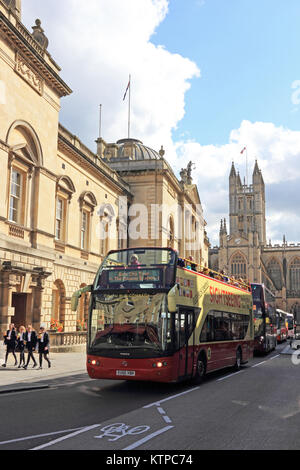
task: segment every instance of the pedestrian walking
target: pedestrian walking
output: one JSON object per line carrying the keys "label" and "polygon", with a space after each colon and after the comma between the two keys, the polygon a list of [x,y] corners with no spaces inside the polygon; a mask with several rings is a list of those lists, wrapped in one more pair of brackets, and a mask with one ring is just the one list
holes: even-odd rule
{"label": "pedestrian walking", "polygon": [[51,363],[47,356],[49,354],[49,350],[50,344],[49,336],[44,327],[40,327],[40,331],[38,337],[38,341],[39,361],[39,369],[42,369],[42,366],[43,356],[44,358],[48,364],[49,369],[51,367]]}
{"label": "pedestrian walking", "polygon": [[31,358],[33,362],[33,368],[37,366],[37,363],[34,357],[33,352],[35,351],[37,342],[37,336],[35,331],[33,330],[32,325],[28,325],[27,330],[25,334],[25,346],[28,352],[27,361],[25,366],[22,367],[26,370],[29,364]]}
{"label": "pedestrian walking", "polygon": [[20,359],[18,368],[21,368],[21,366],[25,366],[25,336],[26,330],[24,326],[20,326],[18,335],[17,336],[17,340],[16,351],[20,353]]}
{"label": "pedestrian walking", "polygon": [[17,358],[15,352],[17,335],[16,337],[16,331],[13,323],[9,324],[9,328],[4,336],[4,345],[5,343],[7,350],[6,348],[5,363],[1,365],[3,366],[1,367],[6,367],[9,353],[12,353],[14,357],[15,361],[15,367],[17,364]]}

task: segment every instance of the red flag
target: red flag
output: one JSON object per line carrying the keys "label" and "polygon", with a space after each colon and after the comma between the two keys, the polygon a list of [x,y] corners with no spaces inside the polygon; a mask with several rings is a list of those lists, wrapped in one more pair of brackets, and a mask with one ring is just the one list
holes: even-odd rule
{"label": "red flag", "polygon": [[246,147],[244,147],[242,151],[239,153],[243,154],[246,149]]}

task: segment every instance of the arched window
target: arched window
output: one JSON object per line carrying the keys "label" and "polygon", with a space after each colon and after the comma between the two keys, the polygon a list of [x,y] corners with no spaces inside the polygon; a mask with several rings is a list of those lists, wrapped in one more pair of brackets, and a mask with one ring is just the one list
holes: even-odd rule
{"label": "arched window", "polygon": [[246,279],[247,277],[247,266],[246,259],[241,253],[237,253],[233,255],[231,262],[231,274],[236,277],[238,278],[242,278]]}
{"label": "arched window", "polygon": [[[43,165],[43,159],[42,152],[39,140],[33,128],[27,123],[23,121],[15,121],[10,127],[6,138],[6,142],[9,146],[8,171],[8,196],[7,218],[10,223],[9,230],[10,235],[24,238],[24,228],[33,233],[32,240],[34,240],[34,232],[37,227],[37,218],[38,208],[37,203],[39,195],[39,173],[38,168]],[[21,226],[23,228],[19,230],[15,225]]]}
{"label": "arched window", "polygon": [[67,176],[62,176],[58,178],[56,188],[56,206],[55,229],[55,238],[56,242],[66,242],[67,238],[68,205],[71,202],[72,196],[75,192],[75,188],[73,183],[71,179]]}
{"label": "arched window", "polygon": [[274,258],[272,258],[268,264],[267,269],[269,275],[272,280],[275,287],[278,290],[282,289],[282,277],[281,268],[279,262]]}
{"label": "arched window", "polygon": [[290,266],[290,290],[295,291],[300,291],[300,258],[297,258],[293,260]]}
{"label": "arched window", "polygon": [[87,191],[82,193],[79,199],[80,205],[81,216],[80,221],[80,249],[85,252],[87,252],[90,250],[91,230],[91,220],[94,210],[97,205],[97,201],[93,193]]}

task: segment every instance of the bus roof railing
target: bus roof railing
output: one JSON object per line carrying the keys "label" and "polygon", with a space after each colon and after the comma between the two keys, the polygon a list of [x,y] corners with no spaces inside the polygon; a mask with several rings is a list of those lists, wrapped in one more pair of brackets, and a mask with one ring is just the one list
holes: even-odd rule
{"label": "bus roof railing", "polygon": [[188,267],[193,270],[200,273],[211,277],[215,279],[220,280],[229,284],[233,286],[239,287],[250,292],[251,290],[250,282],[245,281],[241,278],[237,279],[232,275],[223,272],[219,272],[197,263],[193,259],[187,258],[183,258],[178,255],[178,261],[183,261],[186,265],[181,267]]}

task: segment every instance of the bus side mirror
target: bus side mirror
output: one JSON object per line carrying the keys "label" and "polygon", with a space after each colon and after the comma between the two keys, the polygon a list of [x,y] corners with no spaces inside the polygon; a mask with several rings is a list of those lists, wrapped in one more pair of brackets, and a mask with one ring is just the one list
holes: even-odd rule
{"label": "bus side mirror", "polygon": [[167,299],[168,306],[168,310],[170,313],[174,313],[177,312],[176,296],[178,288],[178,286],[176,283],[170,291],[169,291]]}
{"label": "bus side mirror", "polygon": [[78,304],[79,300],[80,297],[81,299],[81,295],[87,292],[91,292],[93,286],[91,285],[87,286],[86,286],[73,293],[71,300],[71,310],[73,311],[77,311]]}

